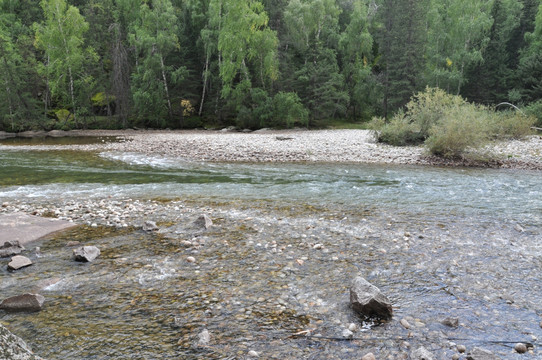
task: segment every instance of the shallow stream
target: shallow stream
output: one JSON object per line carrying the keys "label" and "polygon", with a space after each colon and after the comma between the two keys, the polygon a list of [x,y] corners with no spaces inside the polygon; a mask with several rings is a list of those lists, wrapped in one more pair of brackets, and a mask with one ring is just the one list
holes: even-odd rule
{"label": "shallow stream", "polygon": [[[146,218],[158,222],[162,231],[147,233],[137,228],[81,227],[32,245],[26,254],[36,264],[14,273],[6,271],[7,259],[2,259],[0,290],[2,298],[38,289],[46,298],[45,309],[35,314],[0,313],[0,321],[32,346],[39,355],[51,359],[246,359],[252,349],[265,359],[357,359],[371,351],[380,359],[406,359],[411,350],[423,345],[439,359],[449,359],[457,352],[452,343],[485,348],[508,360],[534,356],[515,354],[512,346],[519,341],[535,344],[534,357],[540,356],[542,308],[542,235],[542,191],[539,172],[336,164],[211,164],[133,154],[60,151],[0,150],[0,203],[40,206],[71,204],[80,201],[153,201],[159,209]],[[394,303],[394,319],[381,323],[357,319],[348,306],[348,287],[358,273],[377,286]],[[70,240],[98,246],[103,254],[92,264],[72,262]],[[209,230],[194,229],[190,224],[201,213],[207,213],[215,223]],[[342,333],[352,323],[357,324],[352,340],[344,340]],[[161,203],[180,209],[177,215],[160,212]],[[453,328],[440,323],[447,317],[457,318],[460,326]],[[197,342],[204,328],[212,335],[209,342]],[[409,321],[409,330],[399,323],[401,318]]]}

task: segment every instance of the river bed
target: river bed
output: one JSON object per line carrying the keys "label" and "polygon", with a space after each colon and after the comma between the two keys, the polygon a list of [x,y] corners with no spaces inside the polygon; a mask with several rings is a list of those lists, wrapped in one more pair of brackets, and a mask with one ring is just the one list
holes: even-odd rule
{"label": "river bed", "polygon": [[[0,291],[4,297],[39,288],[46,299],[45,309],[35,314],[0,314],[2,323],[26,340],[40,356],[50,359],[156,359],[237,359],[256,354],[265,359],[357,359],[371,351],[380,359],[406,358],[413,349],[424,346],[441,360],[458,353],[454,344],[485,348],[506,359],[524,358],[512,349],[516,342],[533,343],[536,356],[541,335],[542,298],[540,226],[542,222],[542,193],[538,172],[349,164],[256,164],[198,163],[176,158],[152,157],[129,153],[96,153],[67,151],[39,152],[13,150],[0,152],[0,211],[22,211],[69,219],[85,225],[37,243],[26,252],[35,265],[11,274],[2,266]],[[348,306],[348,290],[353,277],[361,274],[391,299],[395,311],[392,321],[382,323],[358,319]],[[99,247],[103,254],[92,264],[72,262],[70,240]],[[201,214],[209,215],[215,224],[206,231],[191,224]],[[139,227],[147,220],[157,221],[161,231],[145,232]],[[458,318],[459,327],[442,325],[443,318]],[[344,339],[343,331],[350,326],[354,330],[353,339]],[[204,329],[211,335],[209,342],[198,340]],[[408,329],[399,322],[404,318],[410,325]],[[115,211],[120,222],[111,220]]]}

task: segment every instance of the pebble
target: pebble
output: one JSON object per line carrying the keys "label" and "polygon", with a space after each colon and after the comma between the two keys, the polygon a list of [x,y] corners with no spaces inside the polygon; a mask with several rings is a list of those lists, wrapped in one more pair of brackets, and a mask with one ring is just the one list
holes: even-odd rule
{"label": "pebble", "polygon": [[353,332],[357,331],[358,327],[355,323],[350,323],[348,327],[348,331],[349,329],[352,333]]}
{"label": "pebble", "polygon": [[463,345],[457,345],[457,351],[460,353],[465,353],[466,351],[466,347]]}
{"label": "pebble", "polygon": [[190,263],[194,263],[196,260],[194,257],[190,256],[186,258],[186,261]]}
{"label": "pebble", "polygon": [[248,356],[251,357],[257,357],[255,358],[259,357],[259,353],[253,350],[251,350],[248,352]]}
{"label": "pebble", "polygon": [[411,327],[410,323],[405,319],[401,319],[400,322],[401,325],[406,329],[410,329]]}
{"label": "pebble", "polygon": [[349,339],[353,338],[353,332],[348,329],[344,329],[342,333],[342,336],[347,339]]}
{"label": "pebble", "polygon": [[369,353],[365,355],[360,359],[363,360],[376,360],[376,358],[374,354],[373,353]]}
{"label": "pebble", "polygon": [[514,349],[516,352],[522,354],[527,352],[527,346],[523,343],[517,343],[516,345],[515,343]]}

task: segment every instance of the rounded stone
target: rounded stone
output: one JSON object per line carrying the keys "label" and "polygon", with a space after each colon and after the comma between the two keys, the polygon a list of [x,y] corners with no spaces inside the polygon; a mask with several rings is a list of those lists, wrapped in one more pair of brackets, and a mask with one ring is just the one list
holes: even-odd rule
{"label": "rounded stone", "polygon": [[363,360],[376,360],[376,358],[374,354],[373,353],[369,353],[365,355],[360,359]]}
{"label": "rounded stone", "polygon": [[463,345],[457,345],[457,351],[460,353],[465,353],[466,351],[466,347]]}
{"label": "rounded stone", "polygon": [[190,263],[194,263],[196,260],[194,257],[190,256],[186,258],[186,261]]}
{"label": "rounded stone", "polygon": [[523,343],[517,343],[516,345],[515,343],[514,349],[516,352],[522,354],[527,352],[527,346]]}
{"label": "rounded stone", "polygon": [[248,352],[248,356],[251,357],[255,357],[255,358],[259,357],[259,353],[253,350],[251,350]]}

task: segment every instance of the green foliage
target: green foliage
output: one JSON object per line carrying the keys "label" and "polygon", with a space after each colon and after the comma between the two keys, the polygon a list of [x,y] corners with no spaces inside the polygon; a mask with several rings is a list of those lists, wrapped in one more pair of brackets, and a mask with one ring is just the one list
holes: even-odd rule
{"label": "green foliage", "polygon": [[260,88],[250,89],[249,96],[245,99],[245,103],[241,108],[237,117],[237,126],[243,128],[249,128],[253,129],[265,127],[286,128],[291,128],[295,126],[308,126],[308,112],[303,106],[297,94],[289,92],[279,92],[271,99],[266,91]]}
{"label": "green foliage", "polygon": [[532,103],[527,106],[525,110],[526,114],[535,118],[536,120],[536,126],[538,127],[542,127],[542,99],[540,100]]}
{"label": "green foliage", "polygon": [[386,123],[383,118],[374,118],[371,126],[378,129],[378,140],[385,143],[396,146],[403,146],[419,144],[423,139],[420,133],[418,126],[407,118],[404,113],[401,111],[393,117],[389,123]]}
{"label": "green foliage", "polygon": [[274,97],[272,102],[274,111],[273,120],[271,125],[275,127],[283,127],[290,128],[297,126],[308,127],[308,113],[297,94],[292,92],[279,92]]}
{"label": "green foliage", "polygon": [[463,104],[465,105],[451,107],[445,112],[439,122],[430,128],[429,135],[425,142],[430,153],[447,158],[458,158],[463,156],[467,150],[483,146],[489,140],[490,128],[489,113],[485,108],[470,104]]}
{"label": "green foliage", "polygon": [[504,112],[493,112],[490,121],[490,135],[495,139],[520,139],[533,133],[532,128],[536,122],[536,117],[525,115],[518,111],[506,111]]}
{"label": "green foliage", "polygon": [[469,103],[459,96],[448,94],[440,89],[428,88],[423,92],[416,94],[406,106],[406,112],[399,111],[388,124],[381,118],[375,118],[370,126],[377,131],[379,141],[398,146],[424,143],[432,154],[451,158],[463,156],[467,151],[481,146],[491,139],[520,138],[531,133],[530,129],[534,122],[534,117],[525,116],[517,112],[495,112],[485,107]]}

